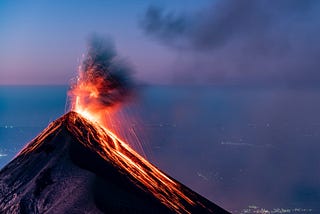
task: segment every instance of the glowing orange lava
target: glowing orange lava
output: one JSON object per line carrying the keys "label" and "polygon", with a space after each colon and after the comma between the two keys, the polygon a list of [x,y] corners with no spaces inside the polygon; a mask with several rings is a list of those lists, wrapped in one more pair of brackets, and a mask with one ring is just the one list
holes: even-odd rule
{"label": "glowing orange lava", "polygon": [[[91,80],[91,82],[82,81],[83,79],[81,72],[76,85],[69,93],[71,96],[72,106],[72,110],[78,113],[93,123],[94,127],[98,132],[91,133],[95,136],[96,141],[100,143],[100,147],[104,149],[98,153],[106,160],[111,161],[115,165],[119,167],[140,183],[139,185],[144,191],[148,191],[152,194],[168,207],[178,213],[188,213],[184,205],[186,203],[192,206],[196,203],[183,192],[181,186],[175,181],[167,176],[153,165],[146,160],[131,148],[128,144],[123,141],[114,133],[110,130],[104,119],[109,112],[115,110],[110,107],[106,107],[100,104],[96,99],[100,92],[102,82],[98,79],[94,81],[93,85]],[[81,130],[77,130],[76,126],[72,126],[73,131],[81,135]],[[107,90],[104,86],[103,90]]]}
{"label": "glowing orange lava", "polygon": [[[191,205],[196,204],[181,190],[181,186],[177,182],[170,178],[130,148],[130,146],[121,140],[114,134],[105,128],[96,123],[91,123],[92,129],[87,130],[94,139],[86,142],[82,142],[85,146],[91,149],[96,147],[93,142],[99,143],[98,147],[101,149],[95,149],[102,158],[109,162],[110,162],[121,171],[132,177],[131,179],[142,189],[152,194],[168,207],[178,213],[190,213],[185,209],[184,204],[187,203]],[[81,129],[77,128],[79,126],[71,126],[67,128],[78,137],[80,142],[82,134]],[[77,121],[72,122],[77,124]],[[79,118],[75,118],[76,121]]]}

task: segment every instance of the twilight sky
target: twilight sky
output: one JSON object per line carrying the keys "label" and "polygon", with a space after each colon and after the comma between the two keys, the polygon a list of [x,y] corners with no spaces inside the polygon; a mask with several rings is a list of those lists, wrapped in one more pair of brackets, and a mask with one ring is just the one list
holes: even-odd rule
{"label": "twilight sky", "polygon": [[316,0],[269,0],[245,0],[241,1],[233,0],[197,0],[172,0],[118,1],[114,0],[106,1],[90,0],[51,1],[47,0],[19,1],[0,1],[0,84],[67,84],[75,74],[82,54],[85,53],[87,39],[93,34],[112,38],[120,56],[129,62],[135,70],[135,76],[138,81],[157,84],[193,84],[246,85],[319,86],[320,76],[320,2]]}

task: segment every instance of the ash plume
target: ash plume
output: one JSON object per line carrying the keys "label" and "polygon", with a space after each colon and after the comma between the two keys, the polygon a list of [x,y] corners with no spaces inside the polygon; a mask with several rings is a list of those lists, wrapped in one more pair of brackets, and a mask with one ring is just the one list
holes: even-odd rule
{"label": "ash plume", "polygon": [[[219,48],[238,38],[247,43],[254,41],[259,37],[265,41],[262,42],[271,42],[271,40],[276,40],[283,42],[288,39],[291,32],[287,30],[306,29],[311,24],[319,23],[317,14],[318,14],[320,3],[315,0],[307,0],[303,1],[297,0],[245,0],[241,1],[233,0],[219,0],[213,2],[205,8],[196,12],[188,14],[168,12],[159,7],[151,6],[146,10],[144,17],[141,21],[141,25],[144,31],[149,35],[157,38],[168,45],[174,46],[180,43],[180,48],[188,48],[198,50],[210,50]],[[184,39],[184,43],[180,42]],[[303,33],[296,31],[296,33]]]}
{"label": "ash plume", "polygon": [[[179,67],[174,69],[182,71],[175,79],[180,80],[187,75],[192,82],[198,79],[204,81],[210,81],[210,83],[233,82],[261,84],[276,84],[274,83],[297,85],[318,85],[320,79],[319,64],[320,50],[320,14],[320,1],[314,0],[307,0],[303,1],[297,0],[219,0],[211,2],[205,7],[196,11],[183,13],[169,11],[151,5],[145,12],[143,17],[140,21],[140,25],[145,34],[162,44],[175,50],[179,55]],[[193,73],[196,68],[197,74]]]}
{"label": "ash plume", "polygon": [[71,87],[69,94],[73,100],[74,97],[78,97],[81,99],[81,103],[87,105],[93,105],[98,108],[111,107],[122,102],[131,95],[133,87],[132,75],[132,69],[123,61],[118,57],[114,46],[111,40],[105,39],[96,36],[89,39],[88,49],[82,63],[79,68],[79,75]]}

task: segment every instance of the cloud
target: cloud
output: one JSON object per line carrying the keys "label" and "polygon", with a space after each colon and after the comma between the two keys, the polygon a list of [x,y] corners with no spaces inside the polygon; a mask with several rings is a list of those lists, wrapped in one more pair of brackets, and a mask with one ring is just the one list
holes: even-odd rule
{"label": "cloud", "polygon": [[297,85],[312,85],[320,81],[320,64],[318,59],[320,55],[320,14],[319,16],[320,2],[315,0],[284,0],[280,1],[274,0],[217,0],[201,10],[187,14],[168,12],[161,8],[152,6],[147,9],[140,24],[145,33],[168,47],[178,51],[182,57],[184,62],[179,70],[185,70],[182,74],[191,74],[190,68],[190,62],[201,71],[197,77],[201,81],[250,83],[265,84],[275,83]]}

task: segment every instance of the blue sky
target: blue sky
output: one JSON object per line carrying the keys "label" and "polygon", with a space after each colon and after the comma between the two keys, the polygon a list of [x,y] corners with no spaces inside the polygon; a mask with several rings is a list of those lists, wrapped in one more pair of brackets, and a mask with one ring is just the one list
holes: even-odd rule
{"label": "blue sky", "polygon": [[99,1],[95,0],[65,1],[43,1],[0,1],[0,44],[1,48],[0,55],[0,84],[66,84],[74,76],[82,54],[85,53],[87,38],[94,33],[102,36],[111,37],[114,42],[120,56],[129,61],[136,71],[136,77],[139,81],[152,82],[167,82],[171,80],[168,74],[163,75],[162,69],[167,69],[168,64],[172,63],[172,57],[176,57],[172,50],[163,47],[146,36],[139,27],[139,21],[148,7],[154,4],[182,11],[192,10],[201,5],[202,1],[165,1],[161,0],[139,1]]}
{"label": "blue sky", "polygon": [[242,1],[230,0],[197,0],[170,0],[120,1],[112,0],[108,1],[88,0],[51,1],[47,0],[17,1],[4,0],[0,2],[0,84],[68,84],[71,78],[75,76],[81,57],[86,51],[86,43],[91,34],[95,34],[112,38],[119,55],[130,63],[134,70],[137,81],[155,84],[184,84],[245,85],[314,86],[319,84],[320,29],[319,2],[315,0],[285,0],[281,1],[251,0]]}

